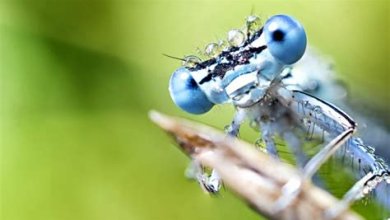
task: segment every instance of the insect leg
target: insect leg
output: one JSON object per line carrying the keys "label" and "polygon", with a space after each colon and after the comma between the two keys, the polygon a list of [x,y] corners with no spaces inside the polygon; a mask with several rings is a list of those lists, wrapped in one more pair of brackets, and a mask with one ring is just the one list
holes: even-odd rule
{"label": "insect leg", "polygon": [[244,110],[239,108],[237,108],[236,112],[232,121],[231,124],[227,127],[226,131],[228,135],[232,136],[237,137],[238,133],[239,135],[239,130],[241,125],[244,121],[246,114]]}
{"label": "insect leg", "polygon": [[218,173],[213,169],[210,176],[209,177],[203,176],[206,177],[202,182],[203,187],[207,190],[207,192],[214,194],[218,193],[222,185],[222,181]]}
{"label": "insect leg", "polygon": [[200,175],[198,175],[203,173],[202,168],[202,167],[199,162],[198,162],[195,160],[191,160],[191,161],[187,167],[187,169],[185,171],[185,176],[189,179],[193,179],[198,180]]}
{"label": "insect leg", "polygon": [[311,180],[312,177],[315,173],[320,167],[330,156],[334,154],[336,150],[346,142],[352,135],[354,131],[354,128],[350,128],[345,131],[338,136],[329,143],[318,153],[304,166],[301,179],[293,179],[287,182],[283,188],[283,192],[281,197],[276,201],[275,206],[275,212],[279,212],[279,211],[283,210],[293,202],[299,194],[301,190],[302,184],[303,182]]}
{"label": "insect leg", "polygon": [[301,145],[302,147],[302,144],[298,137],[292,132],[291,131],[287,131],[282,134],[283,139],[285,140],[287,144],[291,149],[296,159],[297,166],[301,169],[303,169],[304,166],[308,160],[307,156],[303,151]]}
{"label": "insect leg", "polygon": [[352,135],[356,129],[356,123],[346,114],[336,107],[320,99],[300,91],[292,91],[282,88],[277,93],[280,102],[292,111],[291,112],[302,121],[309,121],[316,124],[320,128],[336,137],[331,141],[322,149],[304,166],[301,179],[294,179],[289,181],[284,187],[282,196],[276,201],[275,212],[282,210],[288,206],[299,194],[301,190],[302,183],[311,179],[315,173],[328,158],[334,154]]}
{"label": "insect leg", "polygon": [[[214,169],[212,170],[210,175],[209,175],[202,170],[204,169],[197,169],[200,171],[196,174],[196,178],[206,192],[214,194],[218,193],[222,185],[222,181],[219,175]],[[234,116],[233,120],[226,130],[228,135],[237,137],[236,136],[238,135],[241,124],[243,123],[245,118],[245,114],[244,110],[238,108]]]}
{"label": "insect leg", "polygon": [[[350,157],[352,160],[352,164],[358,167],[357,178],[363,178],[371,172],[374,175],[365,183],[365,187],[363,189],[363,194],[366,195],[370,192],[374,190],[375,195],[376,199],[386,207],[390,210],[390,179],[389,175],[390,171],[388,165],[380,156],[375,153],[375,149],[370,146],[365,144],[361,139],[356,137],[351,137],[346,145],[346,150],[341,157]],[[361,198],[358,196],[360,198],[355,198],[355,200]]]}
{"label": "insect leg", "polygon": [[221,180],[218,174],[215,170],[212,170],[211,175],[210,175],[205,172],[204,173],[204,168],[198,161],[194,160],[192,160],[188,166],[185,172],[185,174],[187,178],[197,180],[201,187],[205,192],[214,194],[218,192],[221,187]]}
{"label": "insect leg", "polygon": [[333,105],[313,96],[300,91],[291,91],[281,87],[277,92],[277,95],[281,103],[291,110],[292,113],[301,121],[309,121],[317,125],[321,129],[326,132],[331,136],[336,137],[331,141],[306,164],[303,171],[303,178],[310,179],[323,163],[341,147],[352,135],[356,130],[357,123],[345,113]]}
{"label": "insect leg", "polygon": [[333,155],[336,151],[338,149],[351,137],[355,130],[355,128],[349,128],[335,138],[322,149],[311,159],[309,161],[305,166],[303,172],[303,177],[309,179],[313,176],[318,169],[327,161],[329,157]]}
{"label": "insect leg", "polygon": [[345,210],[355,201],[362,198],[363,197],[367,194],[369,193],[368,187],[367,184],[368,183],[370,179],[374,179],[375,182],[377,177],[373,172],[370,172],[367,174],[352,186],[352,188],[342,197],[344,198],[334,206],[329,209],[325,211],[325,215],[326,219],[331,219],[335,218]]}
{"label": "insect leg", "polygon": [[273,137],[274,133],[273,131],[271,122],[260,122],[260,126],[262,138],[265,143],[267,153],[268,153],[275,158],[279,158],[278,154]]}
{"label": "insect leg", "polygon": [[[293,153],[295,157],[296,161],[296,163],[299,169],[302,170],[309,159],[302,149],[302,144],[299,138],[291,130],[287,130],[282,133],[282,136]],[[322,187],[324,186],[324,184],[318,175],[314,175],[312,179],[312,180],[315,184],[316,185]]]}
{"label": "insect leg", "polygon": [[[366,146],[360,139],[350,136],[355,132],[357,125],[354,120],[341,110],[331,104],[320,99],[300,91],[284,91],[280,92],[283,103],[293,111],[296,112],[299,118],[305,118],[315,123],[320,128],[331,136],[337,136],[315,156],[311,159],[305,167],[303,172],[304,178],[303,180],[311,178],[321,165],[341,146],[345,143],[348,148],[348,156],[359,165],[359,169],[363,166],[364,175],[345,195],[340,204],[329,210],[327,215],[332,216],[336,216],[346,208],[353,202],[365,196],[374,190],[380,196],[386,196],[390,195],[388,184],[390,185],[389,170],[386,164],[381,158],[374,154],[373,148]],[[389,206],[385,201],[384,205]],[[380,183],[385,181],[387,184]]]}
{"label": "insect leg", "polygon": [[362,143],[360,139],[352,138],[350,142],[350,146],[349,150],[355,152],[358,158],[358,164],[365,168],[360,172],[367,172],[364,170],[369,170],[361,179],[352,186],[348,192],[344,195],[342,200],[337,204],[329,209],[325,213],[325,217],[330,218],[335,218],[346,209],[355,201],[360,199],[366,196],[375,190],[375,194],[378,196],[378,200],[385,206],[389,207],[388,198],[390,194],[390,190],[389,186],[390,182],[390,173],[388,167],[384,161],[376,155],[374,154],[374,150],[367,146]]}

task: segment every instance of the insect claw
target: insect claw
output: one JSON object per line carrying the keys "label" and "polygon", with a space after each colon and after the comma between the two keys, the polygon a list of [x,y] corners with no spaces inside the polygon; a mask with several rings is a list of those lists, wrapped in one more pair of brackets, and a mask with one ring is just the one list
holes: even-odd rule
{"label": "insect claw", "polygon": [[198,181],[202,188],[204,192],[214,195],[218,194],[222,185],[222,183],[220,179],[215,179],[205,176],[207,175],[202,175]]}
{"label": "insect claw", "polygon": [[196,179],[200,185],[203,191],[209,194],[215,195],[218,194],[222,186],[222,181],[221,179],[215,170],[213,170],[210,176],[206,173],[202,172],[198,172],[196,175]]}

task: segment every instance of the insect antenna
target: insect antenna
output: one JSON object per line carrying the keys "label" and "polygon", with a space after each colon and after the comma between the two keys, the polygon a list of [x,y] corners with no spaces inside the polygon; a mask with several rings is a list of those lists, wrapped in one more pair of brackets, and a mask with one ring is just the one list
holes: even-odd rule
{"label": "insect antenna", "polygon": [[205,68],[206,66],[202,64],[202,63],[201,59],[195,56],[190,55],[183,58],[181,58],[169,55],[163,53],[162,55],[173,59],[182,61],[185,66],[191,68],[198,66],[202,68]]}
{"label": "insect antenna", "polygon": [[187,61],[183,58],[181,58],[173,56],[166,54],[163,53],[162,55],[169,58],[182,61],[184,62]]}

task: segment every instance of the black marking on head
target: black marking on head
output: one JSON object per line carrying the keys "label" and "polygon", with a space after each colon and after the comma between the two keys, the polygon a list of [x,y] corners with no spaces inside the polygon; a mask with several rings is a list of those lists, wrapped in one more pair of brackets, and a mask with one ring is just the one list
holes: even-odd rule
{"label": "black marking on head", "polygon": [[214,70],[205,77],[198,84],[202,84],[209,81],[215,77],[218,77],[223,78],[227,71],[234,69],[235,66],[239,65],[248,64],[251,57],[255,56],[260,53],[265,49],[268,47],[264,45],[263,46],[256,48],[250,48],[247,50],[242,51],[241,53],[237,54],[234,56],[230,53],[226,53],[225,59],[228,60],[228,63],[220,63],[215,66]]}
{"label": "black marking on head", "polygon": [[202,65],[203,66],[207,67],[208,66],[212,65],[216,63],[216,59],[214,58],[212,59],[210,59],[203,62]]}
{"label": "black marking on head", "polygon": [[217,65],[212,73],[212,77],[223,77],[227,71],[232,69],[237,65],[235,61],[235,60],[230,61],[232,62],[226,63],[222,63]]}
{"label": "black marking on head", "polygon": [[230,53],[226,55],[226,59],[229,61],[233,61],[234,58],[232,54]]}
{"label": "black marking on head", "polygon": [[205,68],[214,64],[217,62],[216,59],[217,58],[214,58],[207,60],[201,63],[196,64],[196,66],[191,68],[188,69],[192,71],[197,71],[201,69]]}
{"label": "black marking on head", "polygon": [[213,75],[210,73],[200,81],[199,84],[202,84],[209,81],[213,78]]}
{"label": "black marking on head", "polygon": [[285,34],[283,31],[279,30],[275,30],[272,34],[273,41],[274,39],[275,41],[280,42],[284,40]]}
{"label": "black marking on head", "polygon": [[247,50],[246,50],[241,53],[240,62],[237,64],[248,64],[251,57],[256,56],[256,55],[261,53],[263,50],[267,48],[267,47],[268,46],[264,45],[260,47],[251,47]]}
{"label": "black marking on head", "polygon": [[227,58],[225,59],[230,60],[231,53],[237,51],[241,48],[245,47],[257,39],[261,36],[263,32],[263,27],[256,32],[249,38],[246,41],[243,46],[237,47],[230,47],[229,50],[223,51],[222,52],[217,58],[213,58],[205,61],[196,65],[195,67],[189,69],[192,71],[196,71],[211,65],[216,63],[218,59],[219,60],[222,60],[222,58]]}
{"label": "black marking on head", "polygon": [[245,46],[251,43],[257,39],[262,35],[263,31],[263,27],[256,32],[249,38],[247,40],[244,45]]}
{"label": "black marking on head", "polygon": [[265,45],[258,47],[253,47],[249,48],[249,52],[258,54],[262,52],[263,50],[267,48],[267,46]]}
{"label": "black marking on head", "polygon": [[[229,50],[222,51],[220,55],[216,58],[212,58],[203,62],[196,64],[195,67],[187,68],[191,71],[196,71],[207,68],[212,65],[217,63],[212,71],[210,69],[208,70],[209,74],[207,76],[200,80],[199,84],[202,84],[211,80],[215,77],[223,78],[227,71],[234,69],[238,65],[248,64],[250,58],[257,55],[267,48],[266,44],[260,47],[251,47],[234,55],[231,53],[238,51],[242,48],[244,48],[253,42],[261,36],[263,32],[263,28],[261,28],[248,38],[242,46],[238,47],[230,47]],[[222,60],[227,60],[227,63],[218,63],[218,62]]]}
{"label": "black marking on head", "polygon": [[282,81],[283,79],[287,79],[293,77],[292,73],[291,72],[290,70],[289,72],[282,77]]}

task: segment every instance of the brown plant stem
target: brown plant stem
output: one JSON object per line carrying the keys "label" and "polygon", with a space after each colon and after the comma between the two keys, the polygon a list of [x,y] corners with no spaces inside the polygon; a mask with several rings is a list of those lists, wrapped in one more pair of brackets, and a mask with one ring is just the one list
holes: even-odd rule
{"label": "brown plant stem", "polygon": [[[283,187],[290,179],[300,179],[299,171],[292,167],[279,161],[275,160],[268,155],[255,149],[252,145],[238,139],[230,137],[223,133],[208,126],[193,122],[184,119],[167,116],[152,110],[149,115],[152,121],[158,125],[164,130],[172,135],[184,153],[193,159],[205,166],[215,168],[222,178],[225,185],[244,201],[256,210],[260,215],[265,216],[271,219],[325,219],[323,212],[330,207],[334,206],[339,201],[327,192],[315,186],[309,182],[304,182],[299,195],[288,207],[276,213],[274,211],[274,203],[281,196]],[[347,219],[351,220],[360,219],[362,218],[352,211],[348,210],[337,217],[337,219]]]}

